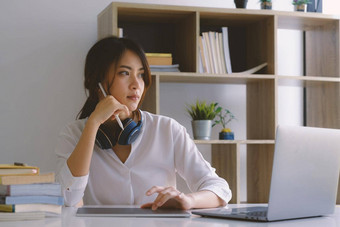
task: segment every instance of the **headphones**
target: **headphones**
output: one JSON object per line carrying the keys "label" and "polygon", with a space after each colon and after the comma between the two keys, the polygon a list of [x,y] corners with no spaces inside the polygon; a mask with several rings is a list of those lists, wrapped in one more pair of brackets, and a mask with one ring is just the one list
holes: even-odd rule
{"label": "headphones", "polygon": [[129,118],[128,118],[123,121],[122,122],[124,129],[119,132],[118,136],[116,136],[118,132],[112,131],[112,127],[108,127],[104,124],[101,125],[98,130],[96,136],[96,144],[102,149],[109,149],[113,147],[117,142],[121,145],[127,145],[131,144],[136,140],[139,135],[141,131],[142,124],[143,124],[141,111],[138,109],[139,120],[137,124],[133,119]]}

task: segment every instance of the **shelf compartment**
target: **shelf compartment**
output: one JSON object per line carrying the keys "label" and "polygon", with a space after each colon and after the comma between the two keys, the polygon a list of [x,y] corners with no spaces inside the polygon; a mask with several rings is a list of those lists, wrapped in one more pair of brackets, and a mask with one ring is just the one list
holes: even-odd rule
{"label": "shelf compartment", "polygon": [[274,41],[275,37],[274,28],[274,16],[270,15],[261,15],[253,14],[255,15],[248,14],[248,15],[224,13],[200,12],[200,32],[213,31],[220,31],[222,27],[228,27],[228,31],[230,55],[233,72],[242,72],[265,62],[268,63],[267,67],[259,71],[260,74],[274,74],[275,70],[274,60],[275,56],[274,49]]}
{"label": "shelf compartment", "polygon": [[336,20],[328,15],[313,14],[299,15],[292,14],[290,15],[284,15],[278,16],[278,29],[287,29],[303,31],[304,32],[305,54],[305,72],[306,76],[329,77],[339,78],[340,72],[339,65],[339,20]]}
{"label": "shelf compartment", "polygon": [[332,77],[339,78],[340,74],[340,70],[339,69],[340,65],[339,40],[339,21],[330,22],[324,26],[314,27],[314,29],[305,32],[306,52],[305,51],[306,59],[306,76],[313,76]]}
{"label": "shelf compartment", "polygon": [[128,8],[118,7],[118,27],[123,28],[124,37],[130,38],[138,42],[146,52],[157,53],[172,53],[173,60],[173,64],[179,64],[180,71],[185,72],[195,72],[196,70],[196,19],[196,13],[192,11],[182,11],[166,9],[163,10],[159,9],[156,10],[150,9]]}
{"label": "shelf compartment", "polygon": [[334,128],[340,128],[340,110],[339,106],[340,100],[340,78],[330,77],[299,76],[278,76],[278,86],[290,86],[301,87],[305,88],[306,106],[306,122],[307,126],[317,127]]}
{"label": "shelf compartment", "polygon": [[[271,173],[275,140],[244,140],[228,141],[214,140],[205,142],[200,140],[199,141],[195,140],[195,144],[211,144],[212,146],[211,153],[212,151],[212,166],[216,169],[216,173],[222,178],[226,179],[233,193],[233,197],[230,203],[240,203],[240,144],[247,144],[247,168],[252,168],[251,171],[247,170],[247,178],[253,178],[248,180],[247,192],[249,197],[248,200],[253,202],[268,201],[269,188],[271,177]],[[258,190],[259,188],[265,191]]]}

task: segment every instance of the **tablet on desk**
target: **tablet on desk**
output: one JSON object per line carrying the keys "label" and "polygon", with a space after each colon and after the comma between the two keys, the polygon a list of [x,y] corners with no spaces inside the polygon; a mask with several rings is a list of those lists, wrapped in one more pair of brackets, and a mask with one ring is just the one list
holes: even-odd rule
{"label": "tablet on desk", "polygon": [[100,217],[98,216],[104,217],[102,216],[113,217],[173,217],[177,218],[182,217],[190,217],[190,212],[185,211],[181,210],[169,209],[158,209],[154,211],[150,209],[145,209],[133,207],[134,208],[122,207],[82,207],[77,210],[76,216],[81,216],[86,217],[95,216]]}

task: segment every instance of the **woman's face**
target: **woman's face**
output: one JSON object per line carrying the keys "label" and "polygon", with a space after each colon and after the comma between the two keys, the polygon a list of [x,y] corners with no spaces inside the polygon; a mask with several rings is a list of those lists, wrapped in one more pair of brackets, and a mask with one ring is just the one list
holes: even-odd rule
{"label": "woman's face", "polygon": [[136,110],[141,99],[144,89],[144,69],[141,61],[139,57],[133,51],[127,50],[122,56],[116,68],[114,64],[110,67],[108,77],[109,81],[113,81],[112,85],[110,88],[110,94],[116,98],[120,103],[126,105],[130,111]]}

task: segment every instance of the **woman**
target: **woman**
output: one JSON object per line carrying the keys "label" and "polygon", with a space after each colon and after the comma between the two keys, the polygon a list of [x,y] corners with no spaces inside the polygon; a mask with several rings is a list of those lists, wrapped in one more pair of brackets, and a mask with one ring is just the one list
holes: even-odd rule
{"label": "woman", "polygon": [[[170,118],[149,113],[138,109],[151,82],[150,70],[143,50],[131,40],[123,38],[110,37],[99,41],[91,48],[87,56],[85,66],[85,87],[88,92],[88,98],[82,109],[78,120],[66,126],[60,135],[56,151],[58,158],[57,180],[61,183],[66,206],[74,206],[83,198],[85,204],[107,204],[116,205],[137,204],[144,208],[150,208],[155,209],[163,207],[184,209],[216,207],[226,205],[231,198],[231,192],[227,183],[224,179],[218,177],[209,163],[205,161],[183,126],[174,120]],[[187,194],[182,193],[176,189],[176,172],[184,178],[192,192]],[[133,141],[121,140],[127,126],[129,118],[136,130],[126,137]],[[124,131],[118,126],[116,116],[122,120],[125,127]],[[101,90],[99,84],[103,85]]]}

